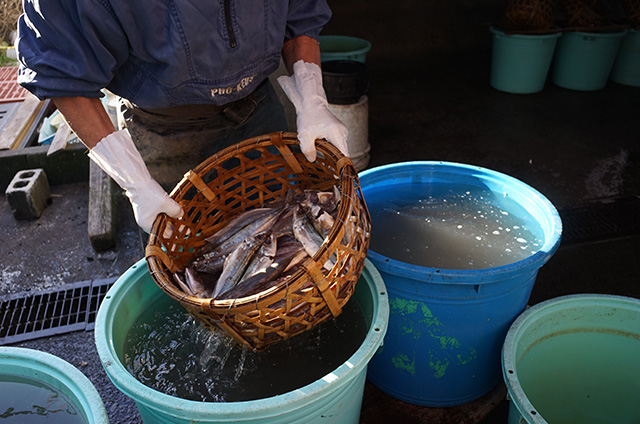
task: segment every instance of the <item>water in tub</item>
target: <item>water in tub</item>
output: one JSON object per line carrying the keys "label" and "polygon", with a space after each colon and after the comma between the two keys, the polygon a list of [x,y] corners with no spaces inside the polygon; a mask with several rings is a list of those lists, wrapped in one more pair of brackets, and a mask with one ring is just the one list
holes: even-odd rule
{"label": "water in tub", "polygon": [[0,400],[0,421],[4,424],[86,424],[83,415],[70,399],[55,388],[41,381],[22,376],[6,374],[0,378],[0,392],[2,396]]}
{"label": "water in tub", "polygon": [[233,344],[228,336],[207,330],[199,324],[176,302],[167,296],[136,320],[129,331],[124,348],[124,363],[130,373],[144,384],[161,392],[188,400],[218,402],[245,401],[265,398],[288,392],[304,386],[324,377],[346,361],[360,346],[366,337],[368,326],[360,307],[353,300],[347,303],[338,317],[319,324],[309,331],[277,343],[260,352],[253,352]]}
{"label": "water in tub", "polygon": [[377,253],[402,262],[428,267],[450,269],[476,269],[491,268],[516,262],[535,253],[543,244],[541,227],[526,210],[503,193],[496,193],[484,187],[453,186],[444,184],[431,187],[423,184],[390,185],[366,192],[366,200],[371,215],[372,227],[370,249]]}

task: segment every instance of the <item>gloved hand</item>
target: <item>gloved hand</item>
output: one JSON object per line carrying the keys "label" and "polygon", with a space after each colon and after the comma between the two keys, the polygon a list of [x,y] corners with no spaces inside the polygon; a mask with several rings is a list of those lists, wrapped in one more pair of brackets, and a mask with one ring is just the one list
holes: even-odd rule
{"label": "gloved hand", "polygon": [[277,79],[284,91],[295,107],[297,114],[297,129],[302,151],[310,162],[314,162],[316,157],[315,139],[324,138],[333,144],[346,156],[348,155],[347,140],[348,131],[345,125],[329,111],[327,98],[322,83],[322,75],[320,67],[316,64],[304,62],[300,60],[293,65],[293,76],[281,76]]}
{"label": "gloved hand", "polygon": [[89,153],[89,157],[124,189],[132,205],[136,222],[145,232],[149,233],[157,215],[163,212],[172,217],[177,218],[181,217],[183,213],[182,209],[151,176],[128,131],[124,129],[110,134],[102,139]]}

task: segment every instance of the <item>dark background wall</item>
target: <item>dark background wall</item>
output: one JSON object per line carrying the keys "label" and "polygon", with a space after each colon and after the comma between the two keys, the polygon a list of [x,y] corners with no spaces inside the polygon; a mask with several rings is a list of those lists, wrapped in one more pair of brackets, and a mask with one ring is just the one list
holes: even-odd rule
{"label": "dark background wall", "polygon": [[[507,0],[327,0],[333,12],[333,17],[321,34],[326,35],[345,35],[363,38],[372,43],[372,49],[367,55],[367,61],[390,60],[422,60],[432,54],[465,52],[491,49],[491,38],[488,25],[498,22],[504,13]],[[601,0],[609,5],[610,19],[622,23],[626,16],[621,0]],[[564,17],[557,6],[555,17],[556,22],[560,22]]]}
{"label": "dark background wall", "polygon": [[504,0],[328,0],[333,12],[332,20],[324,27],[323,35],[344,35],[364,38],[372,43],[372,48],[367,57],[367,61],[390,60],[420,60],[432,53],[442,53],[463,52],[471,50],[490,49],[491,38],[488,28],[489,24],[498,20],[504,9]]}

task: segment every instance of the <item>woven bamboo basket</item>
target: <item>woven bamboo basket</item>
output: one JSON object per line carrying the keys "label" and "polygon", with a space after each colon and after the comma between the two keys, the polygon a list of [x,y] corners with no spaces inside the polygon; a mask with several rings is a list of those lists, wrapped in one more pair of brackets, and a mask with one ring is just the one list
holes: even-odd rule
{"label": "woven bamboo basket", "polygon": [[623,0],[623,7],[627,16],[627,18],[631,26],[636,29],[640,29],[640,0]]}
{"label": "woven bamboo basket", "polygon": [[548,30],[552,27],[554,20],[554,14],[556,10],[556,0],[507,0],[503,16],[499,24],[504,30],[513,31],[543,31]]}
{"label": "woven bamboo basket", "polygon": [[594,27],[611,25],[611,21],[613,8],[610,0],[560,0],[559,6],[561,11],[568,23],[569,27]]}
{"label": "woven bamboo basket", "polygon": [[[325,141],[317,140],[318,159],[312,164],[301,153],[295,133],[274,133],[249,139],[219,152],[188,172],[170,195],[181,205],[185,213],[181,219],[173,219],[162,213],[156,218],[149,236],[145,254],[151,276],[162,290],[177,301],[203,325],[213,331],[223,331],[245,346],[255,350],[261,350],[277,342],[308,330],[320,323],[338,315],[352,295],[364,266],[370,238],[370,217],[360,188],[356,169],[350,159],[342,155],[337,148]],[[205,244],[205,239],[225,226],[232,218],[245,211],[285,197],[287,192],[311,189],[330,191],[335,185],[339,188],[341,195],[337,219],[321,247],[312,258],[308,258],[291,278],[260,293],[243,298],[218,300],[195,297],[181,291],[173,278],[173,272],[181,270],[198,249]],[[323,265],[334,254],[335,264],[330,271],[324,270]]]}

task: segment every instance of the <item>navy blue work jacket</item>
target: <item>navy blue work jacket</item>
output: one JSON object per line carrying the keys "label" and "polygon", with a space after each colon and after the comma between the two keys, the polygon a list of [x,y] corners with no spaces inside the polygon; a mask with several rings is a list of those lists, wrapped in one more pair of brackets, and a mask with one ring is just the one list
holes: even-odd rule
{"label": "navy blue work jacket", "polygon": [[103,87],[143,108],[161,108],[186,104],[224,104],[244,97],[278,68],[283,41],[302,35],[318,38],[320,31],[332,14],[325,0],[25,0],[25,13],[19,18],[17,47],[20,63],[18,82],[40,99],[71,96],[100,97]]}

